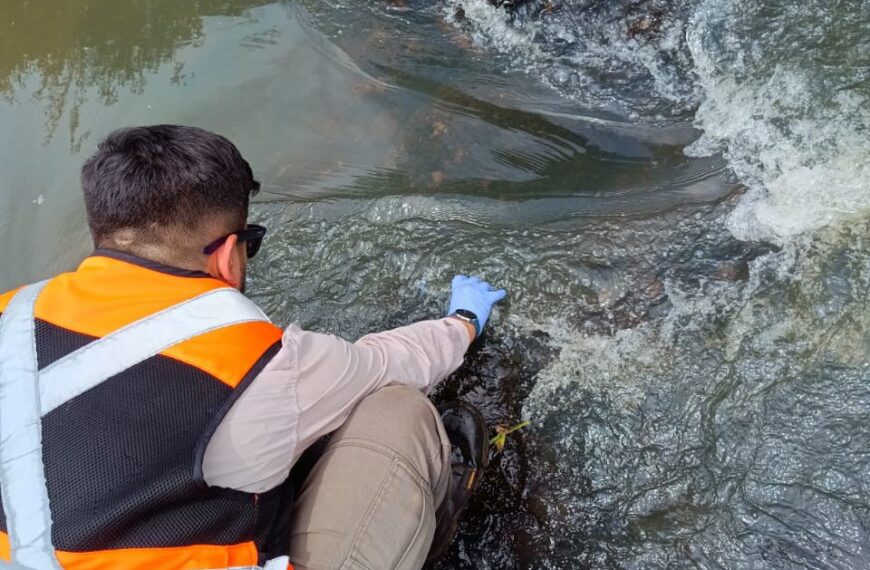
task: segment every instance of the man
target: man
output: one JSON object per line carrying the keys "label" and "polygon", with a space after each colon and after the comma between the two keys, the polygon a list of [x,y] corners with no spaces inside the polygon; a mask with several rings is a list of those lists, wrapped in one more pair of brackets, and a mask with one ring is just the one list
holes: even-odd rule
{"label": "man", "polygon": [[[479,414],[460,404],[438,413],[424,394],[459,366],[466,349],[486,323],[492,305],[505,295],[476,278],[455,277],[448,317],[366,336],[355,343],[290,327],[281,332],[243,294],[247,259],[256,255],[267,230],[246,223],[250,196],[259,189],[249,166],[229,140],[197,128],[165,125],[121,130],[109,135],[83,167],[82,183],[89,224],[97,249],[77,270],[0,296],[0,539],[0,558],[26,568],[102,569],[115,568],[351,568],[355,569],[420,568],[428,556],[442,553],[452,537],[458,515],[479,483],[487,459],[486,432]],[[330,432],[330,442],[307,474],[295,467],[304,451]]]}

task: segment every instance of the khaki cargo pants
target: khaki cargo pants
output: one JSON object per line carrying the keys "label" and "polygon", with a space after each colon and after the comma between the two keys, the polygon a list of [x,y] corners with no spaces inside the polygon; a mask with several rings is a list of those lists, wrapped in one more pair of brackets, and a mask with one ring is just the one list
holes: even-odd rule
{"label": "khaki cargo pants", "polygon": [[430,548],[435,528],[435,514],[449,487],[450,469],[450,445],[437,410],[419,390],[396,386],[381,389],[361,401],[341,428],[333,434],[324,452],[305,481],[294,503],[289,551],[290,559],[297,570],[323,570],[328,569],[363,570],[420,569]]}

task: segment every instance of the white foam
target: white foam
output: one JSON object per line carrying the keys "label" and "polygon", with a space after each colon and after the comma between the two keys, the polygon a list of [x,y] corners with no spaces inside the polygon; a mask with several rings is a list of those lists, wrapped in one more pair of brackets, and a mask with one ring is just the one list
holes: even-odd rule
{"label": "white foam", "polygon": [[519,316],[512,316],[511,323],[522,330],[542,330],[550,336],[550,342],[560,350],[559,356],[537,375],[535,387],[525,405],[524,414],[528,417],[538,418],[545,417],[550,411],[553,392],[567,386],[597,391],[619,385],[624,403],[632,403],[643,396],[642,388],[647,378],[642,369],[654,368],[670,349],[665,343],[658,342],[652,326],[643,325],[633,329],[620,330],[612,336],[585,334],[574,329],[568,323],[555,319],[540,323],[527,320]]}
{"label": "white foam", "polygon": [[523,330],[542,330],[550,336],[553,345],[559,347],[559,357],[537,375],[535,386],[525,406],[524,412],[527,417],[544,417],[551,412],[554,393],[566,387],[610,393],[619,407],[635,407],[651,387],[658,383],[671,381],[670,377],[677,366],[691,367],[680,341],[682,335],[698,333],[723,306],[736,301],[735,290],[725,285],[719,287],[719,295],[696,296],[680,291],[670,284],[665,284],[672,307],[667,318],[655,321],[646,321],[633,328],[618,330],[612,335],[590,334],[577,330],[568,323],[555,318],[542,323],[528,321],[518,316],[512,317],[512,323]]}
{"label": "white foam", "polygon": [[[644,113],[647,120],[660,118],[657,113],[681,115],[689,111],[696,103],[695,87],[688,77],[691,64],[685,45],[682,22],[676,21],[646,38],[631,38],[622,10],[617,4],[585,13],[581,19],[565,16],[557,11],[544,17],[513,19],[506,9],[493,7],[487,0],[448,0],[445,19],[471,34],[476,42],[493,51],[509,56],[509,66],[526,72],[549,84],[566,96],[581,102],[585,106],[618,112],[634,122]],[[463,19],[455,18],[459,8],[465,14]]]}
{"label": "white foam", "polygon": [[486,45],[502,52],[506,53],[518,48],[523,50],[528,58],[532,58],[539,54],[535,46],[531,42],[535,35],[540,32],[540,23],[530,23],[523,28],[517,28],[510,21],[509,15],[505,10],[494,7],[486,0],[449,0],[445,18],[450,23],[455,25],[460,22],[456,17],[457,11],[460,7],[468,20],[475,23],[474,38],[478,43]]}
{"label": "white foam", "polygon": [[[469,31],[478,43],[512,58],[508,65],[525,70],[586,105],[616,103],[630,120],[658,121],[658,108],[684,113],[700,102],[694,121],[704,135],[685,152],[696,157],[721,152],[749,190],[727,221],[730,229],[737,238],[784,243],[795,236],[870,212],[870,101],[866,87],[866,66],[855,65],[866,23],[861,14],[841,13],[834,17],[824,0],[809,0],[806,5],[725,0],[699,0],[692,6],[687,3],[690,17],[675,6],[665,16],[658,32],[647,38],[631,38],[627,30],[628,13],[620,10],[620,4],[596,6],[580,15],[560,14],[513,20],[506,10],[494,7],[486,0],[449,0],[447,19]],[[454,14],[461,6],[467,23],[457,22]]]}
{"label": "white foam", "polygon": [[[844,240],[866,235],[870,228],[865,221],[855,230],[839,225],[821,230],[817,235],[793,238],[781,249],[751,261],[749,281],[709,283],[701,289],[666,281],[665,288],[671,307],[665,318],[645,321],[633,328],[621,330],[612,335],[588,334],[557,318],[540,324],[515,316],[510,320],[521,330],[544,330],[560,355],[537,375],[535,385],[524,406],[524,417],[543,419],[572,399],[574,389],[607,394],[614,407],[629,409],[638,406],[646,395],[662,386],[678,386],[694,379],[738,374],[761,386],[789,367],[813,365],[808,355],[851,367],[868,366],[864,333],[870,325],[870,312],[863,310],[865,295],[858,292],[866,281],[866,260],[854,260],[850,270],[829,266],[830,256],[858,256],[859,246],[844,251]],[[832,270],[845,272],[839,278],[847,280],[846,293],[838,292],[827,283]],[[792,297],[782,294],[791,290]]]}
{"label": "white foam", "polygon": [[842,91],[831,97],[824,97],[810,70],[778,64],[770,74],[760,78],[734,73],[717,62],[704,41],[712,23],[699,17],[688,37],[700,83],[706,95],[696,115],[696,125],[704,131],[703,136],[685,151],[696,156],[724,152],[732,168],[749,191],[729,218],[728,226],[737,238],[748,240],[763,239],[781,243],[796,235],[821,228],[833,222],[867,214],[870,210],[870,117],[867,98],[856,91]]}

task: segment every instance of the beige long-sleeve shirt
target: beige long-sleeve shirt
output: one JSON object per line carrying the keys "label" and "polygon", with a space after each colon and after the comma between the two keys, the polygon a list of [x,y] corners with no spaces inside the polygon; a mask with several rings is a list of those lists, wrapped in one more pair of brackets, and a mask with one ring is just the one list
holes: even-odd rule
{"label": "beige long-sleeve shirt", "polygon": [[245,390],[220,423],[206,449],[203,462],[203,474],[207,484],[251,492],[264,492],[283,482],[300,455],[316,440],[340,427],[360,400],[379,388],[393,384],[412,386],[427,392],[459,366],[470,341],[468,327],[458,319],[447,318],[422,322],[384,332],[367,335],[353,344],[334,336],[303,331],[294,325],[284,331],[282,348]]}

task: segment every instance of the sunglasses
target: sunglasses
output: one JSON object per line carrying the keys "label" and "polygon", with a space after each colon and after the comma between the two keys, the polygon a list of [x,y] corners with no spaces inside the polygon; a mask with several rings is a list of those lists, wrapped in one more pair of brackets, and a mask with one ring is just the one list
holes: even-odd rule
{"label": "sunglasses", "polygon": [[247,258],[253,258],[259,250],[262,244],[263,239],[267,232],[267,228],[263,226],[253,224],[249,224],[246,229],[230,233],[214,241],[203,249],[203,253],[209,255],[213,253],[224,244],[230,236],[236,235],[239,242],[245,242],[247,250]]}

